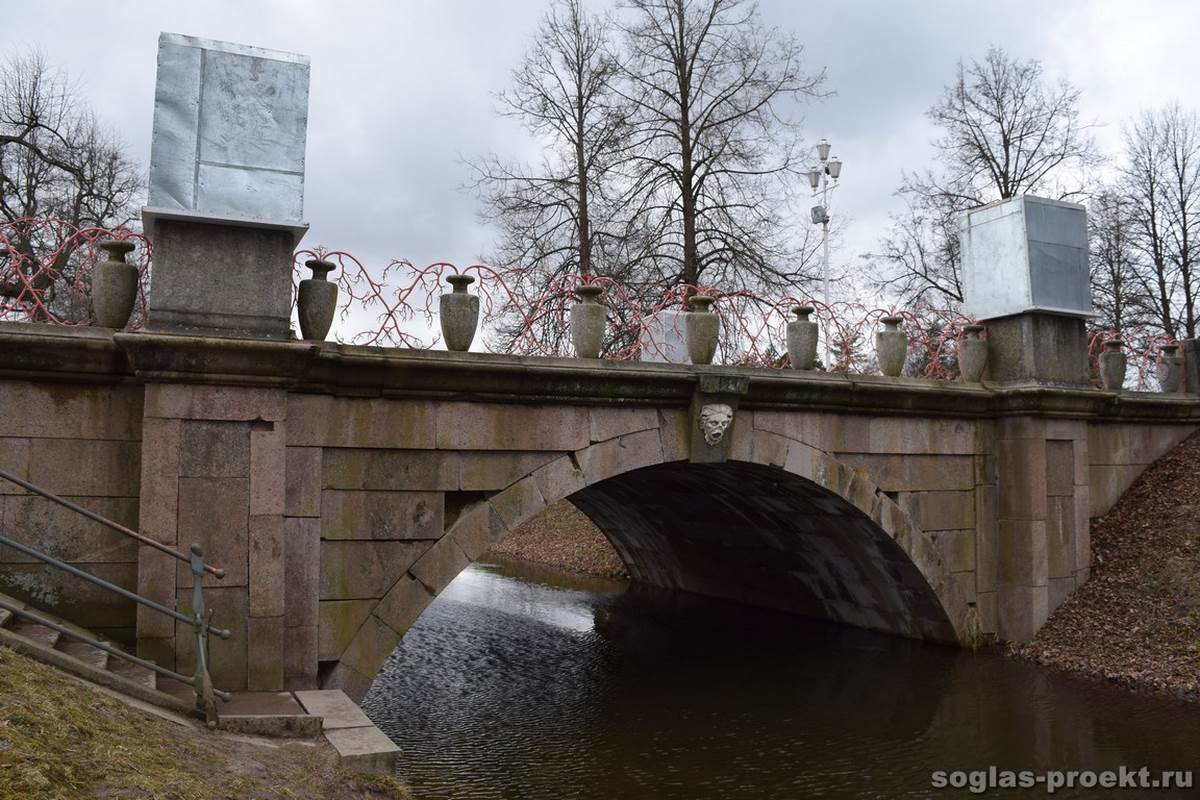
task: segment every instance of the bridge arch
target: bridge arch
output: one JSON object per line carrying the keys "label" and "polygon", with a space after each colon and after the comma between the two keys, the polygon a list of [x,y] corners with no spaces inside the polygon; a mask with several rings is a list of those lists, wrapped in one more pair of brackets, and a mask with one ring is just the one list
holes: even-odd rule
{"label": "bridge arch", "polygon": [[523,523],[561,499],[569,499],[606,534],[637,581],[830,619],[863,628],[946,643],[966,639],[973,621],[967,594],[958,589],[936,546],[900,505],[878,488],[863,468],[851,467],[801,439],[758,429],[733,430],[727,462],[712,464],[689,463],[678,419],[657,413],[657,427],[619,435],[555,457],[498,491],[453,511],[447,501],[446,533],[398,579],[366,618],[336,664],[324,664],[322,685],[341,688],[360,700],[382,664],[420,614],[452,579]]}

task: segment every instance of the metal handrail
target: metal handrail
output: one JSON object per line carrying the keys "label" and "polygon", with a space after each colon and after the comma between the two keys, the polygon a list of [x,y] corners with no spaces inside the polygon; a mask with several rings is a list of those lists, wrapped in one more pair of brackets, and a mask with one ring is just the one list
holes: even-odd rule
{"label": "metal handrail", "polygon": [[0,477],[139,542],[188,563],[193,577],[192,616],[188,616],[89,573],[35,549],[0,534],[0,543],[133,601],[145,607],[192,626],[195,637],[195,672],[190,678],[101,642],[79,634],[29,611],[0,602],[0,607],[103,650],[107,653],[182,681],[194,688],[196,712],[212,727],[218,723],[217,697],[229,701],[230,695],[213,687],[208,668],[208,636],[210,632],[224,639],[231,637],[231,631],[211,626],[212,610],[206,607],[203,594],[204,574],[210,574],[220,580],[225,576],[224,570],[204,563],[202,548],[197,544],[192,544],[187,555],[71,502],[0,468]]}
{"label": "metal handrail", "polygon": [[[52,501],[79,514],[173,557],[186,563],[190,562],[189,556],[166,545],[130,529],[35,485],[6,470],[0,469],[0,477]],[[223,569],[204,564],[203,569],[221,580],[225,574]]]}
{"label": "metal handrail", "polygon": [[[0,608],[54,630],[76,641],[82,642],[101,650],[110,655],[118,657],[189,685],[194,685],[195,680],[194,676],[187,676],[164,667],[155,662],[143,659],[115,647],[100,639],[83,634],[61,625],[28,609],[0,600]],[[214,694],[226,701],[232,699],[229,693],[214,689]]]}
{"label": "metal handrail", "polygon": [[[107,590],[190,625],[193,621],[190,617],[160,604],[49,555],[0,534],[0,543]],[[224,639],[230,638],[231,631],[208,626],[208,631]]]}

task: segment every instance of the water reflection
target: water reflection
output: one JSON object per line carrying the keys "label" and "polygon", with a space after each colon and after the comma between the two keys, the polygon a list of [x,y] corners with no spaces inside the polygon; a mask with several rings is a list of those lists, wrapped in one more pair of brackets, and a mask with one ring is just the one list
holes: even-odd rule
{"label": "water reflection", "polygon": [[[402,748],[401,772],[422,798],[882,798],[931,796],[930,772],[941,769],[1107,769],[1123,764],[1161,769],[1198,768],[1200,721],[1194,709],[1064,678],[990,654],[981,655],[823,624],[686,595],[599,581],[580,581],[487,564],[468,570],[429,608],[388,661],[363,705],[369,714]],[[1058,797],[1093,797],[1095,793],[1060,791]],[[1189,796],[1159,792],[1154,797]]]}

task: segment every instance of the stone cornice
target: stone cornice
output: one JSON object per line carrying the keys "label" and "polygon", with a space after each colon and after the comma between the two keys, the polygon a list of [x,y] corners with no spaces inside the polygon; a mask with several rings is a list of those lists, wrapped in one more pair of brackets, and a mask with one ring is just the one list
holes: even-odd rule
{"label": "stone cornice", "polygon": [[712,367],[381,348],[322,343],[217,338],[0,322],[0,377],[85,383],[170,382],[281,387],[294,391],[347,395],[486,400],[529,403],[546,402],[686,406],[704,375],[748,378],[749,388],[740,400],[743,408],[796,408],[891,415],[990,417],[1024,414],[1120,420],[1200,422],[1200,401],[1193,395],[1122,392],[1031,384],[965,384],[945,381],[729,367]]}

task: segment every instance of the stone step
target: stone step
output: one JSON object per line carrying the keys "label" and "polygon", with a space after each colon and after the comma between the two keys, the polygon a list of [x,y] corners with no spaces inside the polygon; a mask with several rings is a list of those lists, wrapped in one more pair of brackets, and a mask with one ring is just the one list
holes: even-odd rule
{"label": "stone step", "polygon": [[191,686],[176,679],[159,675],[157,678],[157,690],[177,698],[182,702],[190,704],[194,704],[195,699],[194,692]]}
{"label": "stone step", "polygon": [[398,747],[379,730],[353,701],[340,690],[295,691],[296,698],[309,714],[321,718],[325,738],[336,750],[342,767],[351,771],[382,773],[390,774],[394,771]]}
{"label": "stone step", "polygon": [[106,668],[110,657],[105,651],[84,642],[75,641],[63,636],[58,643],[57,649],[95,669],[102,670]]}
{"label": "stone step", "polygon": [[[0,623],[0,643],[30,657],[139,701],[165,708],[177,714],[189,715],[192,703],[183,703],[175,697],[157,690],[154,671],[108,654],[89,642],[101,641],[115,648],[119,645],[43,610],[29,609],[46,620],[85,637],[88,641],[81,641],[60,634],[55,630],[16,614],[4,625]],[[14,607],[24,609],[26,605],[0,592],[0,599]]]}
{"label": "stone step", "polygon": [[358,705],[340,690],[305,690],[294,692],[296,698],[308,713],[322,718],[324,731],[342,728],[365,727],[373,724]]}
{"label": "stone step", "polygon": [[7,628],[12,632],[45,647],[53,649],[60,638],[60,634],[51,628],[25,619],[18,618]]}
{"label": "stone step", "polygon": [[0,628],[7,627],[14,616],[11,612],[6,609],[0,608]]}
{"label": "stone step", "polygon": [[118,657],[109,658],[108,671],[132,681],[152,690],[157,690],[157,673],[150,669]]}
{"label": "stone step", "polygon": [[324,731],[325,737],[338,753],[341,766],[345,769],[358,772],[392,774],[395,769],[397,756],[399,749],[386,735],[375,726],[364,727],[342,728]]}

